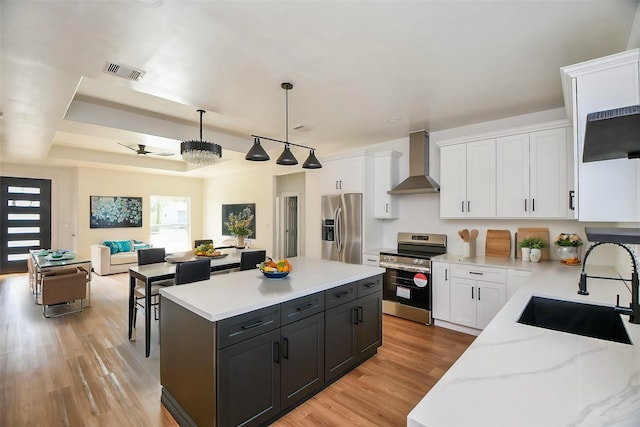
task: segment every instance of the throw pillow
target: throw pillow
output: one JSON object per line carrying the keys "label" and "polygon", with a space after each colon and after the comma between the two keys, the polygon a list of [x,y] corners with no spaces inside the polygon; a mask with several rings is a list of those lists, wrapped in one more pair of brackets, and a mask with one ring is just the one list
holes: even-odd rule
{"label": "throw pillow", "polygon": [[132,250],[131,245],[131,241],[129,240],[125,240],[123,241],[117,241],[113,242],[117,245],[118,249],[118,252],[131,252]]}
{"label": "throw pillow", "polygon": [[104,241],[104,246],[110,247],[109,248],[110,250],[110,254],[114,254],[118,253],[119,249],[117,243],[112,241]]}
{"label": "throw pillow", "polygon": [[134,250],[147,249],[152,247],[149,244],[143,243],[142,242],[138,243],[135,240],[134,243],[133,248]]}

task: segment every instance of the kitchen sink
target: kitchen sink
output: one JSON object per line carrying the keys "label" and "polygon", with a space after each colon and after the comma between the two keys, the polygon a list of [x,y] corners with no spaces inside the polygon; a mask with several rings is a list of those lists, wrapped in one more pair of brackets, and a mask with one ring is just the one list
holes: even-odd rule
{"label": "kitchen sink", "polygon": [[605,306],[553,299],[544,297],[532,296],[517,322],[528,325],[590,337],[628,344],[632,343],[627,333],[620,315],[616,313],[614,307]]}

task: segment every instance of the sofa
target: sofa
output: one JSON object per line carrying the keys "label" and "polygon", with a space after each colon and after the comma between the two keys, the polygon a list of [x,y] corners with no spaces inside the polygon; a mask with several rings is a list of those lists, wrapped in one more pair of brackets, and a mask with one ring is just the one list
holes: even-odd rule
{"label": "sofa", "polygon": [[151,247],[142,241],[132,240],[121,240],[119,241],[105,241],[100,244],[95,244],[91,246],[91,260],[93,269],[95,273],[101,276],[119,273],[127,272],[131,266],[137,265],[137,250]]}

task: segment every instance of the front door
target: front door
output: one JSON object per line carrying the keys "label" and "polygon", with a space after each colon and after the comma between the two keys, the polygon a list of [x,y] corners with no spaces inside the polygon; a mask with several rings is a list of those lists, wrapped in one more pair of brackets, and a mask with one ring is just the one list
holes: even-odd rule
{"label": "front door", "polygon": [[51,180],[9,177],[0,177],[0,213],[0,274],[20,272],[27,272],[27,261],[30,249],[50,248],[51,244]]}

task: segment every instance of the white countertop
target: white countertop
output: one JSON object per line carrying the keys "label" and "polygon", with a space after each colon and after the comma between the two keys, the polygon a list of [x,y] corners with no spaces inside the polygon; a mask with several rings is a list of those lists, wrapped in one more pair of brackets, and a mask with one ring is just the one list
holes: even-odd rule
{"label": "white countertop", "polygon": [[383,268],[373,266],[349,264],[339,262],[301,257],[289,259],[293,271],[284,279],[268,279],[257,269],[214,275],[207,281],[164,288],[160,290],[162,297],[170,299],[204,318],[213,322],[322,291],[338,286],[384,273]]}
{"label": "white countertop", "polygon": [[[529,265],[533,274],[524,286],[513,296],[461,357],[408,415],[407,426],[451,427],[462,426],[520,427],[581,426],[640,426],[640,325],[629,324],[627,316],[621,316],[634,346],[591,338],[520,324],[516,322],[531,296],[536,295],[613,306],[619,293],[621,305],[627,306],[632,296],[622,281],[588,279],[589,296],[581,296],[576,293],[580,270],[580,266],[564,266],[558,260]],[[610,277],[616,275],[612,268],[587,266],[588,274]],[[518,260],[499,260],[513,267],[525,264]],[[491,265],[495,260],[491,258],[484,265]]]}

